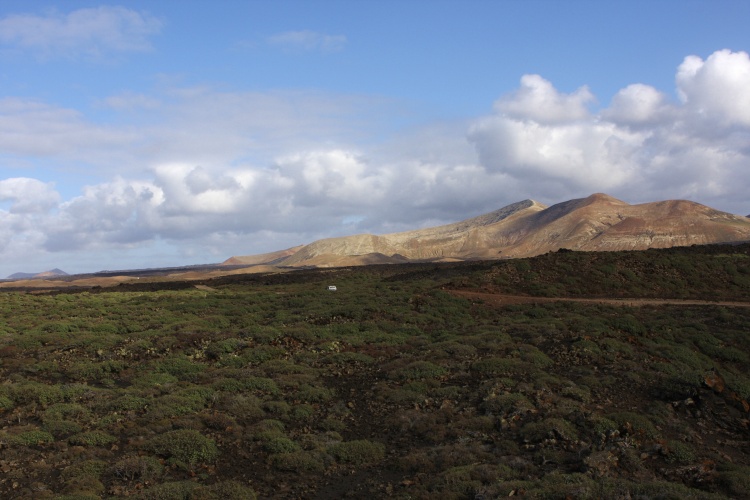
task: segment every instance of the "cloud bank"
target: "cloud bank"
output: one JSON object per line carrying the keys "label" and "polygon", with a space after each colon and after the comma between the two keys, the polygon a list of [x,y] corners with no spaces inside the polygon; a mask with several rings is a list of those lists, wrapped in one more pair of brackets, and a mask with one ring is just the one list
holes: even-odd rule
{"label": "cloud bank", "polygon": [[367,99],[311,93],[222,93],[209,88],[175,89],[162,96],[116,96],[107,101],[114,111],[141,109],[159,117],[142,127],[96,125],[74,111],[34,102],[7,99],[0,102],[0,150],[5,158],[15,155],[93,162],[113,180],[89,185],[80,194],[65,200],[50,183],[21,176],[0,181],[0,258],[18,258],[23,255],[45,255],[53,262],[55,253],[117,251],[124,255],[144,245],[163,245],[184,249],[194,263],[221,260],[235,254],[259,253],[328,236],[361,232],[382,233],[459,220],[527,198],[552,203],[603,191],[632,203],[683,197],[739,214],[750,214],[750,58],[747,53],[721,50],[704,59],[688,55],[676,70],[676,97],[640,82],[624,87],[602,108],[587,86],[566,94],[540,75],[524,75],[517,90],[499,97],[488,114],[465,123],[400,132],[374,143],[367,140],[375,107]]}

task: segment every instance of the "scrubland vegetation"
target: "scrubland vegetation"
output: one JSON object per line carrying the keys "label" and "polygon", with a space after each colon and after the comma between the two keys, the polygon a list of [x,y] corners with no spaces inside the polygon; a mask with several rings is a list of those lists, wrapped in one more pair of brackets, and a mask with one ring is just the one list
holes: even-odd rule
{"label": "scrubland vegetation", "polygon": [[451,290],[462,289],[553,297],[618,297],[683,298],[750,302],[750,246],[742,245],[609,253],[560,252],[523,260],[456,264],[380,266],[218,278],[204,282],[124,285],[115,288],[0,294],[0,498],[94,499],[127,497],[147,499],[358,498],[468,499],[519,496],[534,498],[742,498],[750,492],[750,341],[750,308],[708,305],[668,305],[635,307],[563,301],[500,305],[457,297]]}

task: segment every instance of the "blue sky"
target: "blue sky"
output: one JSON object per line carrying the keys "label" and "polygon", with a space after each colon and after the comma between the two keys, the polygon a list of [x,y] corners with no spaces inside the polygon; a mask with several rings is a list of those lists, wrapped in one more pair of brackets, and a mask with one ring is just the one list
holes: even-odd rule
{"label": "blue sky", "polygon": [[383,233],[461,220],[528,198],[549,204],[602,191],[631,203],[682,197],[741,215],[750,214],[750,37],[747,33],[750,1],[387,1],[196,1],[46,2],[25,0],[0,3],[0,277],[19,271],[37,272],[56,267],[72,272],[219,262],[229,257],[275,250],[329,236],[366,232]]}

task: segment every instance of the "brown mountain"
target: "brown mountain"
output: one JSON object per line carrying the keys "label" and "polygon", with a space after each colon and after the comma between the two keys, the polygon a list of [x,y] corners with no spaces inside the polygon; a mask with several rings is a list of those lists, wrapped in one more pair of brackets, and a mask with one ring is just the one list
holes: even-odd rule
{"label": "brown mountain", "polygon": [[244,265],[248,266],[259,265],[266,265],[274,263],[298,252],[305,245],[300,245],[288,249],[269,253],[247,256],[234,256],[221,263],[221,265]]}
{"label": "brown mountain", "polygon": [[571,200],[547,207],[532,200],[525,200],[484,215],[447,225],[398,233],[379,235],[366,234],[318,240],[308,245],[288,250],[289,255],[273,263],[278,265],[331,267],[413,261],[434,261],[528,257],[564,248],[575,250],[600,251],[633,250],[725,242],[750,241],[750,220],[689,201],[674,200],[632,205],[603,194],[595,194],[586,198]]}

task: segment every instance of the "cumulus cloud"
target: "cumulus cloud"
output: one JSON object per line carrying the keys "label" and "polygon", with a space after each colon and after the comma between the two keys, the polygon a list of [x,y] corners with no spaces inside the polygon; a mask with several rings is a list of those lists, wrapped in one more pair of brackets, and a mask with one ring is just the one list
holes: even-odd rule
{"label": "cumulus cloud", "polygon": [[346,206],[366,204],[377,204],[384,198],[387,176],[369,167],[361,157],[351,151],[339,150],[315,151],[283,157],[276,161],[277,167],[282,175],[292,180],[296,188],[296,196],[300,203],[309,206],[318,206],[322,203],[342,203]]}
{"label": "cumulus cloud", "polygon": [[528,119],[540,123],[546,124],[563,123],[588,118],[589,114],[587,106],[594,101],[594,97],[587,87],[582,87],[570,94],[559,93],[551,83],[538,75],[524,75],[521,79],[521,85],[518,90],[498,100],[495,104],[495,109],[500,113],[513,118]]}
{"label": "cumulus cloud", "polygon": [[476,147],[481,164],[489,170],[504,173],[530,184],[539,179],[554,179],[572,191],[580,188],[606,190],[620,185],[630,177],[635,167],[632,157],[642,138],[628,130],[600,120],[589,112],[585,105],[595,99],[585,86],[571,94],[561,93],[549,82],[536,75],[522,76],[520,89],[497,101],[494,115],[478,119],[469,129],[467,137]]}
{"label": "cumulus cloud", "polygon": [[739,125],[745,127],[750,126],[750,64],[750,56],[745,52],[732,52],[728,50],[721,50],[710,55],[705,61],[699,57],[694,55],[686,57],[678,69],[676,78],[678,94],[687,110],[695,116],[714,125],[725,126]]}
{"label": "cumulus cloud", "polygon": [[138,52],[152,49],[150,37],[159,33],[163,22],[148,14],[117,6],[100,6],[100,7],[80,9],[65,14],[54,11],[43,15],[31,14],[13,14],[0,19],[0,43],[8,47],[31,52],[43,57],[59,56],[73,58],[81,56],[90,57],[100,57],[108,53],[119,52]]}
{"label": "cumulus cloud", "polygon": [[53,184],[49,183],[44,183],[38,180],[30,178],[8,178],[10,179],[0,180],[0,202],[12,202],[8,211],[12,214],[34,214],[47,212],[56,206],[60,200],[60,196],[54,188]]}
{"label": "cumulus cloud", "polygon": [[310,52],[317,51],[327,53],[341,51],[347,43],[347,37],[343,35],[330,35],[308,30],[302,30],[300,31],[289,31],[275,34],[267,38],[267,42],[272,45],[288,51]]}
{"label": "cumulus cloud", "polygon": [[665,94],[650,86],[642,84],[631,84],[617,93],[614,97],[610,106],[601,113],[603,118],[616,124],[634,127],[651,127],[675,118],[675,107],[670,103],[668,98]]}
{"label": "cumulus cloud", "polygon": [[633,201],[647,201],[662,198],[692,198],[705,203],[717,203],[724,207],[738,207],[743,200],[737,197],[737,183],[748,181],[747,166],[750,162],[750,62],[747,53],[722,50],[710,55],[705,61],[696,56],[687,56],[677,70],[676,79],[679,101],[673,101],[665,93],[645,84],[631,84],[617,93],[608,107],[592,113],[585,107],[595,99],[585,87],[571,94],[563,93],[537,75],[523,76],[519,90],[500,98],[495,105],[495,113],[476,120],[466,135],[477,151],[480,163],[489,170],[505,174],[528,186],[538,185],[543,197],[563,199],[569,196],[581,196],[594,191],[605,191]]}

